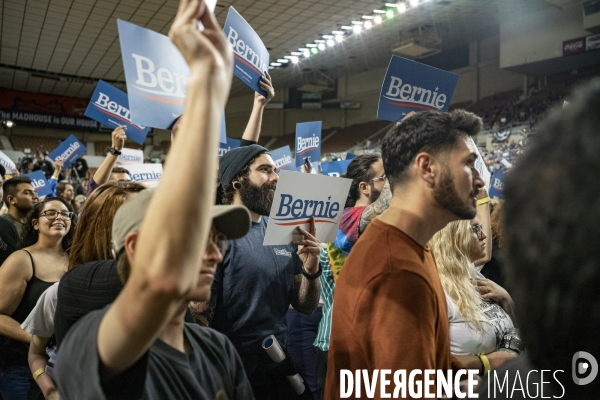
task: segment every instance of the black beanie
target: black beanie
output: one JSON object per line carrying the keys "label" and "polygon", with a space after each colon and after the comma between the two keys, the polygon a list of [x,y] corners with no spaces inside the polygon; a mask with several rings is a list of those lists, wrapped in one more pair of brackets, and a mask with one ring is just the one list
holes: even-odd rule
{"label": "black beanie", "polygon": [[262,153],[270,153],[267,149],[257,144],[252,144],[252,145],[236,148],[229,151],[222,156],[219,163],[219,175],[218,175],[220,184],[224,186],[230,184],[235,177],[253,158]]}

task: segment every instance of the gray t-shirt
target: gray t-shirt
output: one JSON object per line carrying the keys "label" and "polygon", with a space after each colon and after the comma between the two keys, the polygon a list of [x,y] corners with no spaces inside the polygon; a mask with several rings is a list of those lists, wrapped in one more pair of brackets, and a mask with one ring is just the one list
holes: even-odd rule
{"label": "gray t-shirt", "polygon": [[238,355],[227,338],[213,329],[189,323],[185,323],[184,332],[194,350],[190,355],[179,352],[158,338],[144,356],[128,369],[109,381],[102,381],[100,375],[100,363],[97,346],[97,336],[100,323],[110,304],[103,309],[92,312],[81,319],[70,329],[60,348],[55,369],[56,382],[62,399],[86,400],[101,399],[240,399],[254,399],[251,388]]}

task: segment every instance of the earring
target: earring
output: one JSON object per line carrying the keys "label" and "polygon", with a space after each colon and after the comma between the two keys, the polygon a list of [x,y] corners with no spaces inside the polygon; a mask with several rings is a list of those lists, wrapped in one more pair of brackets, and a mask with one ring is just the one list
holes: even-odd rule
{"label": "earring", "polygon": [[241,185],[239,182],[235,182],[234,184],[233,182],[233,188],[235,189],[239,189],[237,190],[241,189],[242,186]]}

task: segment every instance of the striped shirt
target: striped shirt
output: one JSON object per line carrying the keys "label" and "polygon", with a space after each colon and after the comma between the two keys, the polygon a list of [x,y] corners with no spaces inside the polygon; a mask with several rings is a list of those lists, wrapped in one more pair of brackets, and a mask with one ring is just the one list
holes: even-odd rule
{"label": "striped shirt", "polygon": [[325,249],[321,249],[320,258],[320,264],[323,272],[319,278],[321,286],[321,295],[323,302],[322,310],[323,314],[321,321],[318,328],[318,333],[313,345],[323,351],[328,351],[330,338],[332,315],[332,309],[334,289],[334,283],[332,271],[330,267],[327,250]]}

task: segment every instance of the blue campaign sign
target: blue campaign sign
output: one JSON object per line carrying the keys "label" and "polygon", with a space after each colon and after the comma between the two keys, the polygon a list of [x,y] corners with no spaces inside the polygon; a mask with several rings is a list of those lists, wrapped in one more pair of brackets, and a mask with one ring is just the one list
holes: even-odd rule
{"label": "blue campaign sign", "polygon": [[397,56],[393,55],[389,64],[381,91],[378,109],[377,118],[384,120],[397,121],[411,111],[447,111],[458,80],[458,75]]}
{"label": "blue campaign sign", "polygon": [[265,75],[269,65],[269,53],[266,47],[258,35],[237,11],[232,7],[230,7],[224,27],[224,32],[234,51],[234,74],[252,89],[266,97],[266,92],[259,86],[260,77]]}
{"label": "blue campaign sign", "polygon": [[84,115],[109,127],[115,128],[119,126],[125,126],[126,136],[142,145],[150,129],[141,125],[131,123],[131,116],[129,108],[129,103],[127,94],[100,79]]}
{"label": "blue campaign sign", "polygon": [[335,177],[339,177],[347,171],[348,166],[352,160],[347,158],[346,160],[330,162],[325,162],[321,164],[321,168],[323,175],[327,175]]}
{"label": "blue campaign sign", "polygon": [[86,147],[80,142],[72,135],[71,135],[66,139],[54,150],[50,153],[49,157],[54,161],[60,160],[64,162],[63,169],[67,168],[75,161],[86,153]]}
{"label": "blue campaign sign", "polygon": [[240,146],[241,141],[237,139],[228,139],[230,138],[226,139],[226,143],[221,143],[218,152],[218,158],[222,157],[225,153],[235,148],[241,147]]}
{"label": "blue campaign sign", "polygon": [[490,197],[497,197],[503,200],[503,191],[504,181],[505,177],[503,172],[495,171],[492,176],[491,181],[489,193]]}
{"label": "blue campaign sign", "polygon": [[42,170],[40,170],[33,172],[24,175],[31,178],[31,183],[36,192],[37,196],[45,196],[52,195],[52,190],[49,185]]}
{"label": "blue campaign sign", "polygon": [[351,160],[357,157],[357,155],[352,153],[346,153],[345,161],[346,160]]}
{"label": "blue campaign sign", "polygon": [[312,163],[320,161],[321,153],[321,139],[322,121],[315,121],[317,122],[298,123],[296,126],[296,145],[295,149],[296,155],[296,166],[300,166],[304,163],[306,158],[309,157]]}
{"label": "blue campaign sign", "polygon": [[284,170],[294,170],[295,166],[293,162],[291,151],[289,146],[286,146],[273,150],[270,152],[273,159],[275,163],[277,171]]}

